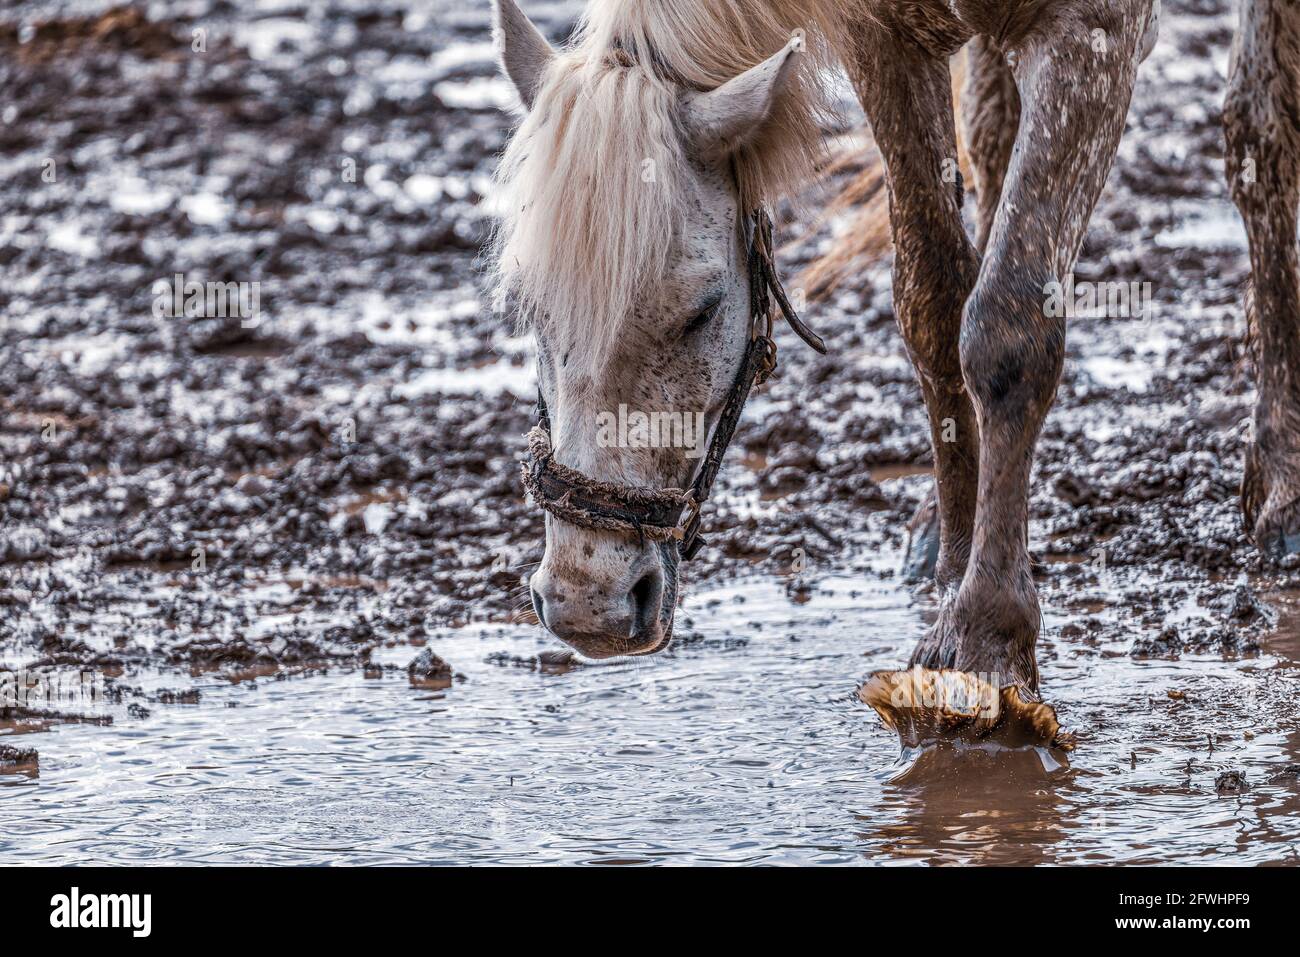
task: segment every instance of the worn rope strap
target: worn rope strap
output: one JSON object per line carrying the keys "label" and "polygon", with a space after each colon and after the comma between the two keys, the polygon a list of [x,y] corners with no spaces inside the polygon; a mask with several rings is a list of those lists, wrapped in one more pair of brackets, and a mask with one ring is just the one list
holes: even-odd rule
{"label": "worn rope strap", "polygon": [[682,514],[689,509],[694,510],[694,500],[689,491],[680,489],[653,489],[594,480],[554,460],[549,433],[539,425],[528,432],[529,458],[522,465],[523,484],[538,505],[558,518],[583,527],[629,532],[654,541],[664,541],[682,536],[679,530]]}

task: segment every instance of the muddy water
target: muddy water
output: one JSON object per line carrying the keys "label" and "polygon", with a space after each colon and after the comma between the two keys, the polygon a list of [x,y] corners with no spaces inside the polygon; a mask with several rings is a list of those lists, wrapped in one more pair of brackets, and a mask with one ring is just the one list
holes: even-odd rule
{"label": "muddy water", "polygon": [[[1042,652],[1044,688],[1081,741],[1071,767],[1048,772],[1033,754],[901,759],[896,740],[853,697],[855,681],[873,669],[894,667],[924,627],[927,608],[899,586],[857,577],[831,577],[795,601],[783,583],[762,579],[696,593],[683,609],[694,637],[659,659],[537,670],[528,661],[552,646],[528,626],[470,626],[437,637],[436,647],[462,677],[442,691],[412,689],[404,673],[335,670],[319,676],[200,681],[198,704],[154,706],[146,718],[116,713],[114,726],[63,724],[40,735],[42,756],[39,776],[0,775],[0,861],[318,863],[491,862],[660,863],[1057,863],[1142,862],[1295,863],[1300,857],[1300,737],[1291,718],[1300,656],[1300,604],[1256,659],[1142,662],[1118,648],[1048,641]],[[1215,781],[1231,770],[1245,774],[1246,791],[1219,794]],[[406,664],[414,650],[400,646],[375,654],[375,663]]]}

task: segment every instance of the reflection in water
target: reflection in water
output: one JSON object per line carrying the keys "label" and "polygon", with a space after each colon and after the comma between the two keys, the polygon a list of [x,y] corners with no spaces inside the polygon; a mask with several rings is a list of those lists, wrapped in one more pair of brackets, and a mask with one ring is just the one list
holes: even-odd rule
{"label": "reflection in water", "polygon": [[938,864],[1021,865],[1051,863],[1056,859],[1055,846],[1067,838],[1067,800],[1071,773],[1063,767],[1049,773],[1039,752],[931,747],[915,756],[883,789],[885,801],[894,814],[859,818],[870,829],[860,835],[876,851],[904,860]]}
{"label": "reflection in water", "polygon": [[[693,594],[682,609],[681,642],[670,655],[573,667],[544,655],[557,647],[529,626],[478,625],[431,636],[428,645],[460,675],[446,689],[412,687],[405,669],[418,647],[383,648],[377,668],[230,682],[215,674],[195,678],[202,695],[132,713],[115,706],[112,725],[54,724],[20,739],[41,752],[38,775],[0,775],[0,862],[468,863],[481,862],[939,863],[1294,862],[1300,840],[1300,781],[1285,769],[1300,762],[1294,719],[1294,634],[1280,634],[1257,659],[1133,660],[1123,639],[1062,638],[1063,602],[1051,601],[1040,654],[1045,696],[1080,742],[1068,768],[1047,772],[1036,752],[931,751],[899,764],[897,738],[854,693],[870,672],[899,667],[924,628],[925,607],[889,578],[831,578],[797,603],[781,582],[755,581]],[[176,689],[177,675],[133,671],[122,684]],[[1236,795],[1216,792],[1215,781],[1229,770],[1244,773],[1248,788]],[[1098,606],[1093,614],[1123,616],[1128,609]],[[0,724],[0,740],[21,740]]]}

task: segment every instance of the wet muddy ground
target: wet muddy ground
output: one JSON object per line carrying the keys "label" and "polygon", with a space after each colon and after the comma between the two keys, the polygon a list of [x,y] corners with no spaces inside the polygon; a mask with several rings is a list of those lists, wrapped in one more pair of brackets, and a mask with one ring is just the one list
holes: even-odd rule
{"label": "wet muddy ground", "polygon": [[[565,861],[1294,862],[1300,851],[1300,745],[1294,704],[1300,672],[1300,567],[1266,567],[1243,535],[1235,499],[1252,396],[1241,306],[1245,237],[1225,194],[1218,113],[1233,21],[1226,0],[1167,2],[1161,42],[1143,69],[1126,139],[1079,263],[1078,279],[1152,283],[1157,309],[1142,319],[1074,319],[1064,381],[1039,448],[1031,532],[1046,620],[1039,653],[1044,692],[1080,740],[1069,770],[1002,755],[898,759],[897,741],[853,695],[866,673],[902,664],[933,611],[931,596],[896,576],[907,521],[926,490],[929,451],[920,396],[892,320],[887,263],[806,312],[833,352],[819,358],[784,337],[780,375],[749,407],[710,515],[715,547],[690,569],[675,649],[655,660],[575,666],[531,622],[522,583],[540,555],[542,523],[522,499],[515,466],[533,404],[528,344],[481,304],[476,255],[491,225],[491,170],[510,123],[492,66],[485,3],[220,3],[34,3],[0,17],[0,664],[27,692],[0,711],[0,861]],[[175,277],[260,284],[255,321],[159,317],[156,283]],[[784,266],[791,285],[831,232],[786,221]],[[573,2],[528,5],[554,40],[572,28]],[[406,666],[424,650],[449,662],[452,672],[412,682]]]}

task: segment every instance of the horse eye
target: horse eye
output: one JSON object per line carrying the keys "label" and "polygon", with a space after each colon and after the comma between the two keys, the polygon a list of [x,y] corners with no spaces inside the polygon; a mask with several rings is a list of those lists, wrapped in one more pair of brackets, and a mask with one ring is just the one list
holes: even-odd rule
{"label": "horse eye", "polygon": [[698,314],[689,321],[684,330],[686,334],[692,334],[704,328],[717,314],[719,310],[720,303],[716,303]]}

